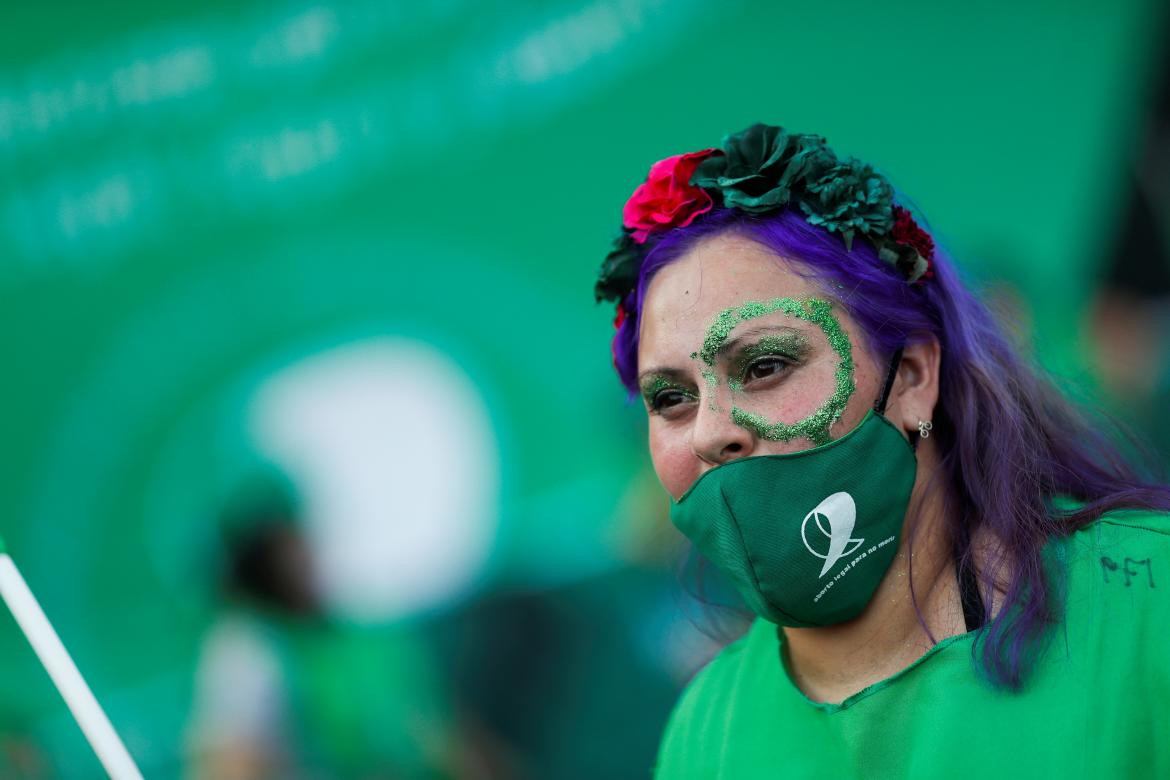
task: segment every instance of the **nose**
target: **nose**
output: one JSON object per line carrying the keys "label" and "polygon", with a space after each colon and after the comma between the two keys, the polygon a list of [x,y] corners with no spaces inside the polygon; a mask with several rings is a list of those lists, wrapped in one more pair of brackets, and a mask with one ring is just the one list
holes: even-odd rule
{"label": "nose", "polygon": [[755,446],[755,437],[752,432],[734,423],[731,417],[730,407],[717,401],[704,398],[700,404],[692,431],[692,449],[696,456],[712,467],[728,462],[737,458],[750,456]]}

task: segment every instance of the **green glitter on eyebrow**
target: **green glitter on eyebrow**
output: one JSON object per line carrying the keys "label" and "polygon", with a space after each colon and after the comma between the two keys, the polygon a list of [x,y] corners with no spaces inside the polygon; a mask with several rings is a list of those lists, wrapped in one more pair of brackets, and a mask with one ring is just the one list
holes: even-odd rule
{"label": "green glitter on eyebrow", "polygon": [[[767,302],[749,301],[740,306],[728,308],[717,315],[708,330],[698,355],[709,366],[713,366],[715,356],[736,326],[745,321],[779,311],[786,315],[815,324],[823,330],[830,346],[840,358],[835,374],[836,387],[830,398],[809,416],[793,424],[769,421],[761,415],[733,407],[731,411],[731,421],[765,439],[785,442],[805,436],[817,446],[830,442],[829,429],[838,420],[855,389],[851,343],[831,311],[831,305],[827,300],[813,298],[802,300],[787,298],[778,298]],[[741,381],[728,380],[732,389],[738,391],[744,389]]]}
{"label": "green glitter on eyebrow", "polygon": [[734,328],[744,321],[780,311],[787,315],[814,322],[805,308],[805,304],[811,304],[815,301],[828,305],[825,301],[818,299],[811,299],[804,301],[788,298],[778,298],[766,303],[757,301],[750,301],[740,306],[726,309],[718,314],[708,330],[698,356],[708,365],[713,365],[715,356]]}

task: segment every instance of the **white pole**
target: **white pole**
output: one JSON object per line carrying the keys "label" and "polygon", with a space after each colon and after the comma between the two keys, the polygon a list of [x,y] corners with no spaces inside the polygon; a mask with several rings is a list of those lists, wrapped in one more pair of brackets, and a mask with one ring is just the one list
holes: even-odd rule
{"label": "white pole", "polygon": [[114,780],[141,780],[142,776],[61,642],[9,555],[0,552],[0,593],[60,693],[109,776]]}

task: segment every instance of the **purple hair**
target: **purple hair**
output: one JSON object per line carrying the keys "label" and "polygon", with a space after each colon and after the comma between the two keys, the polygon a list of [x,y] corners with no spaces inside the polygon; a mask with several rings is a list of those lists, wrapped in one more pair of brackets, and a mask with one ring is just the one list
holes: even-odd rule
{"label": "purple hair", "polygon": [[[1020,358],[989,310],[963,284],[951,263],[936,250],[932,277],[919,284],[907,284],[865,240],[855,240],[849,252],[840,237],[808,223],[802,215],[787,209],[757,216],[733,209],[716,209],[689,225],[655,237],[640,270],[637,287],[622,302],[629,315],[613,337],[614,362],[622,381],[632,395],[637,393],[637,344],[641,311],[648,284],[655,274],[707,236],[731,232],[750,238],[785,258],[839,303],[862,329],[869,351],[883,361],[903,345],[932,334],[941,344],[940,395],[934,414],[932,434],[942,461],[927,491],[941,489],[957,569],[974,571],[985,591],[1002,594],[1002,607],[992,618],[990,600],[985,600],[983,630],[973,649],[977,666],[997,687],[1019,690],[1051,627],[1061,616],[1062,579],[1046,569],[1042,551],[1048,539],[1066,535],[1118,507],[1170,510],[1170,488],[1146,479],[1122,457],[1112,439],[1067,402],[1051,382]],[[996,554],[977,571],[971,541],[977,531],[989,532],[999,545]],[[1076,506],[1060,506],[1060,497],[1071,498]],[[920,623],[926,624],[915,598]]]}

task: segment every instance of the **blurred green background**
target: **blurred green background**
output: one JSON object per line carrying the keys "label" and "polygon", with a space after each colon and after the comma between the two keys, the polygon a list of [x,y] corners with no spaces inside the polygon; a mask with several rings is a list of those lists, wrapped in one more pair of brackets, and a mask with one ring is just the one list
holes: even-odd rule
{"label": "blurred green background", "polygon": [[[664,524],[664,502],[645,457],[641,410],[627,403],[609,365],[610,308],[592,305],[592,277],[619,225],[621,204],[657,158],[706,147],[756,120],[825,135],[836,150],[877,163],[927,216],[934,235],[1005,310],[1046,367],[1088,389],[1101,381],[1093,323],[1160,74],[1165,12],[1154,0],[937,3],[559,0],[544,2],[247,2],[6,3],[0,20],[0,248],[5,413],[0,534],[147,776],[422,777],[645,777],[673,695],[715,646],[690,624],[695,610],[675,580],[681,540]],[[0,618],[0,770],[6,776],[96,777],[100,769],[14,622]],[[288,590],[301,577],[313,595]]]}

